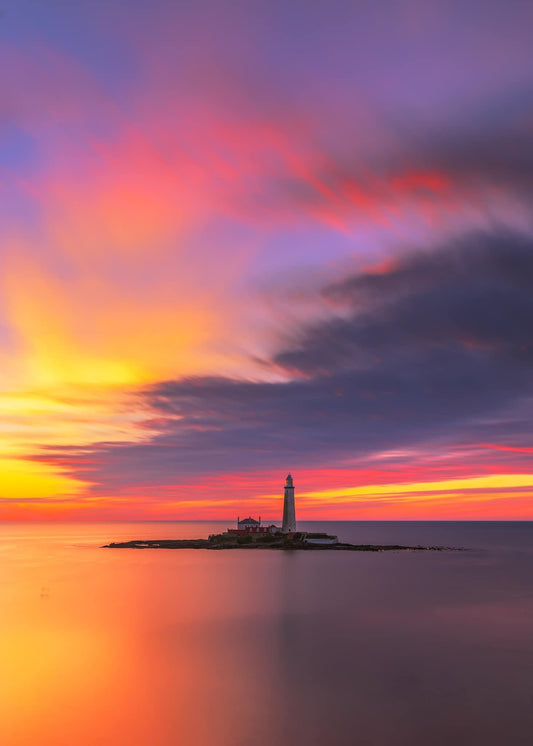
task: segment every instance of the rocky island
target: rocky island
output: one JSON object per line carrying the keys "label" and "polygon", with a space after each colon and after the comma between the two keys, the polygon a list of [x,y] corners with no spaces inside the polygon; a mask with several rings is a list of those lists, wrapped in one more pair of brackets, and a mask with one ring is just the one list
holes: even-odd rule
{"label": "rocky island", "polygon": [[442,551],[450,548],[435,546],[407,546],[392,544],[382,545],[352,544],[337,541],[335,537],[324,534],[312,534],[301,532],[297,532],[290,536],[286,536],[282,534],[248,534],[243,535],[221,534],[212,535],[205,539],[134,540],[107,544],[104,548],[121,549],[196,549],[219,550],[239,549],[258,550],[262,549],[281,550],[295,550],[314,551],[318,550],[349,551]]}

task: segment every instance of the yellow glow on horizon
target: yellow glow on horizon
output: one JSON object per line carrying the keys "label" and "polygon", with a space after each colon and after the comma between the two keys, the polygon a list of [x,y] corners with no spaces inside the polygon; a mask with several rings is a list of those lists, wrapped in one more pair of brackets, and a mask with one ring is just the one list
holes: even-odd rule
{"label": "yellow glow on horizon", "polygon": [[381,484],[366,485],[336,489],[301,493],[302,497],[312,502],[325,501],[334,501],[338,503],[346,503],[358,498],[416,495],[420,493],[434,493],[454,491],[456,494],[464,490],[506,490],[523,487],[533,487],[533,474],[496,474],[486,476],[443,480],[428,482]]}
{"label": "yellow glow on horizon", "polygon": [[18,499],[33,498],[47,498],[82,494],[90,483],[70,477],[61,468],[45,463],[19,458],[0,458],[0,498]]}

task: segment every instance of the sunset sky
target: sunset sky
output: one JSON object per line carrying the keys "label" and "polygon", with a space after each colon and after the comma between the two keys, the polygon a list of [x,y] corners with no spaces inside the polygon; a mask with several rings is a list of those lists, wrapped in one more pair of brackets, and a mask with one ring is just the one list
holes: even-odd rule
{"label": "sunset sky", "polygon": [[0,24],[0,518],[67,520],[228,518],[249,513],[279,520],[284,475],[293,472],[300,519],[533,519],[533,4],[516,0],[392,0],[382,3],[353,0],[193,0],[4,0]]}

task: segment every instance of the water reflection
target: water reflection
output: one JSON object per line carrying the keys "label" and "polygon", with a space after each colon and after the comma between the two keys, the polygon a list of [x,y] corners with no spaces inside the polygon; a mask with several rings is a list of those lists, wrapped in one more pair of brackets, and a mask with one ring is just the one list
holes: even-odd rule
{"label": "water reflection", "polygon": [[[529,744],[533,719],[529,686],[533,670],[533,527],[457,526],[351,524],[336,529],[352,540],[476,544],[482,550],[455,554],[362,554],[258,552],[248,556],[238,552],[106,551],[97,548],[109,538],[139,538],[139,526],[2,526],[0,536],[0,741],[7,746],[109,746],[175,746],[221,746],[319,744],[393,746],[407,744]],[[218,527],[145,525],[142,529],[145,538],[205,533]]]}

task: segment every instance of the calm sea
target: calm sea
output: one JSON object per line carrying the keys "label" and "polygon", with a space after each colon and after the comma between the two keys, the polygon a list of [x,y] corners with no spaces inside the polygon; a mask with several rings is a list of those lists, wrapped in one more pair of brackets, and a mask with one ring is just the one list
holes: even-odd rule
{"label": "calm sea", "polygon": [[210,523],[81,524],[0,524],[0,741],[3,746],[388,746],[530,745],[533,741],[533,523],[397,523],[347,522],[305,524],[299,526],[335,532],[344,540],[365,543],[437,544],[470,548],[470,552],[414,553],[354,553],[212,552],[189,550],[103,550],[100,544],[119,539],[202,537],[227,525]]}

